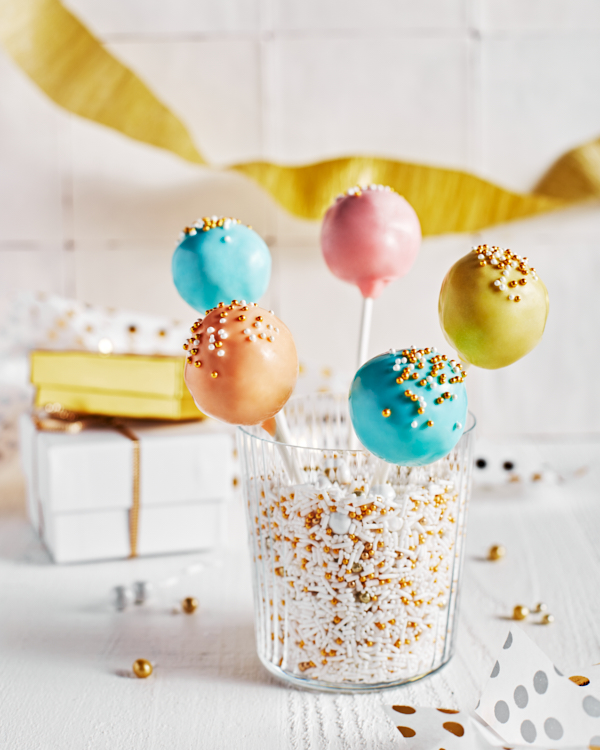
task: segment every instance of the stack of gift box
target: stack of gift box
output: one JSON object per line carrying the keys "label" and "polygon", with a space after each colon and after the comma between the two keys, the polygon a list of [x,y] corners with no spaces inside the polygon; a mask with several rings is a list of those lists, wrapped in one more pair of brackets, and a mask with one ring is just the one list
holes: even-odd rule
{"label": "stack of gift box", "polygon": [[55,563],[68,563],[200,550],[213,547],[220,539],[224,504],[232,495],[234,480],[234,435],[223,426],[201,416],[183,382],[184,357],[108,354],[80,351],[34,351],[31,355],[31,378],[36,390],[34,412],[22,416],[20,426],[23,464],[27,480],[28,514]]}

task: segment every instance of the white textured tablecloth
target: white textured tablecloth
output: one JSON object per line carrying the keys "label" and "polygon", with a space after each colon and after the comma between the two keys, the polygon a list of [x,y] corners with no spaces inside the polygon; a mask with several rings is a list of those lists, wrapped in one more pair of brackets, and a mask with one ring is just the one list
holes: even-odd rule
{"label": "white textured tablecloth", "polygon": [[[586,463],[592,468],[586,477],[559,486],[474,495],[471,508],[456,653],[449,665],[431,677],[395,690],[351,696],[302,692],[278,683],[264,670],[255,655],[250,574],[241,499],[230,505],[227,548],[220,556],[220,565],[208,565],[198,574],[185,576],[151,603],[119,613],[109,606],[109,591],[115,585],[150,579],[160,584],[186,567],[193,557],[172,557],[63,567],[51,565],[21,511],[23,488],[16,459],[0,467],[0,532],[0,747],[12,750],[139,750],[235,749],[294,750],[390,749],[403,746],[404,741],[382,712],[382,703],[396,703],[466,709],[474,707],[506,634],[513,605],[545,601],[557,620],[551,627],[524,622],[526,631],[564,671],[600,661],[600,542],[599,443],[556,445],[550,449],[560,461],[571,455],[571,463]],[[187,595],[197,595],[201,608],[192,616],[171,614],[172,603]],[[149,658],[156,667],[150,680],[138,680],[127,676],[134,659]],[[484,560],[489,545],[499,542],[507,547],[507,557],[497,564]]]}

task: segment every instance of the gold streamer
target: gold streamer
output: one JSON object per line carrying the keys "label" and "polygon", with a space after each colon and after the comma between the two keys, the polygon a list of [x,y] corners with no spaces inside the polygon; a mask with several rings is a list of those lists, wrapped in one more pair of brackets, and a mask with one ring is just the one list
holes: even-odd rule
{"label": "gold streamer", "polygon": [[[555,163],[531,194],[515,193],[466,172],[380,158],[357,156],[329,160],[305,166],[283,166],[266,162],[254,162],[234,165],[229,168],[254,180],[288,211],[302,218],[319,220],[337,194],[353,185],[373,182],[390,185],[413,205],[420,219],[424,235],[475,231],[494,224],[556,210],[577,202],[600,197],[600,139],[569,151]],[[135,139],[167,150],[197,164],[206,164],[183,123],[162,103],[136,75],[105,50],[101,43],[57,0],[0,0],[0,39],[16,62],[47,95],[66,110],[108,126]]]}

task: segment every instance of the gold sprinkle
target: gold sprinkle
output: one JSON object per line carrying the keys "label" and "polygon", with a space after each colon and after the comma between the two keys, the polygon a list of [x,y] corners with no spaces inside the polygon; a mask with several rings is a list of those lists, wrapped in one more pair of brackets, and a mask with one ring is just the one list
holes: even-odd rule
{"label": "gold sprinkle", "polygon": [[217,378],[218,376],[218,372],[216,371],[211,372],[211,378]]}
{"label": "gold sprinkle", "polygon": [[246,320],[246,316],[245,315],[241,315],[238,317],[238,321],[244,321]]}
{"label": "gold sprinkle", "polygon": [[518,295],[516,295],[514,299],[515,302],[519,302],[521,299],[522,298]]}
{"label": "gold sprinkle", "polygon": [[430,427],[434,426],[434,424],[433,420],[428,420],[427,422],[427,426]]}
{"label": "gold sprinkle", "polygon": [[388,418],[391,414],[391,409],[387,408],[382,411],[383,418],[384,417]]}

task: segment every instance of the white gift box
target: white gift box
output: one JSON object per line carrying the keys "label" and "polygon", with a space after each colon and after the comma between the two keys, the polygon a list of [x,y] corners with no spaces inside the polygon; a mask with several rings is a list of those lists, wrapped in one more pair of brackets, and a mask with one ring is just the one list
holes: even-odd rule
{"label": "white gift box", "polygon": [[[90,428],[74,434],[41,431],[36,428],[30,415],[21,416],[20,427],[22,460],[27,482],[27,500],[29,517],[55,562],[68,563],[131,557],[130,523],[135,523],[130,514],[134,495],[135,442],[113,428]],[[233,435],[209,420],[200,423],[129,425],[139,444],[139,511],[137,525],[137,555],[147,555],[184,552],[212,548],[218,544],[221,534],[223,504],[232,496],[234,474]]]}

